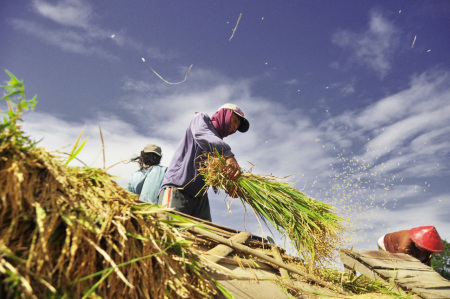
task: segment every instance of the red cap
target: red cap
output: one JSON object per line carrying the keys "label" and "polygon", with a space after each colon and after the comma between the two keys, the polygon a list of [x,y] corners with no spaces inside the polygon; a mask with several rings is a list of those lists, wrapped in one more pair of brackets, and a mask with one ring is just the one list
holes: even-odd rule
{"label": "red cap", "polygon": [[434,226],[422,226],[420,227],[413,228],[409,230],[409,235],[412,241],[416,244],[422,248],[427,250],[431,252],[442,252],[444,248],[443,242]]}

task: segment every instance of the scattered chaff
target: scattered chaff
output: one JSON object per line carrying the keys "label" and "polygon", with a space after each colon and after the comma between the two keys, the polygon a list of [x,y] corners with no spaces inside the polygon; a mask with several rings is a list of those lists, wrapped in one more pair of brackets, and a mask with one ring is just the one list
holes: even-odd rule
{"label": "scattered chaff", "polygon": [[236,31],[240,20],[242,16],[242,13],[240,13],[240,14],[235,27],[233,30],[231,37],[230,36],[229,40],[230,42],[233,37]]}
{"label": "scattered chaff", "polygon": [[412,43],[411,48],[413,48],[415,44],[417,36],[416,34],[415,36]]}
{"label": "scattered chaff", "polygon": [[153,69],[148,62],[146,62],[145,58],[141,58],[142,61],[149,67],[152,72],[156,75],[164,82],[168,84],[174,85],[183,83],[184,82],[187,80],[187,77],[193,65],[191,64],[186,74],[184,79],[182,81],[178,82],[170,82],[166,80]]}

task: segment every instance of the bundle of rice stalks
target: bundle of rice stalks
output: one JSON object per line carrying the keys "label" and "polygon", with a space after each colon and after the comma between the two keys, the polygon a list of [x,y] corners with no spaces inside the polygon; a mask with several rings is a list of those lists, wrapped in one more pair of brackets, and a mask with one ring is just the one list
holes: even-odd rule
{"label": "bundle of rice stalks", "polygon": [[17,124],[19,109],[15,112],[10,104],[10,118],[4,118],[0,138],[0,298],[184,298],[211,297],[218,292],[215,283],[201,269],[193,251],[189,247],[190,243],[182,238],[174,225],[184,225],[182,220],[169,222],[158,220],[157,213],[167,213],[164,209],[153,205],[136,203],[137,198],[115,183],[105,171],[99,169],[70,167],[44,149],[36,147],[23,133]]}
{"label": "bundle of rice stalks", "polygon": [[174,227],[157,219],[156,213],[165,213],[163,209],[147,204],[138,204],[102,170],[89,168],[63,168],[60,162],[43,149],[37,148],[26,153],[14,151],[14,147],[3,147],[0,153],[0,200],[0,297],[25,297],[30,298],[65,297],[80,298],[95,295],[106,298],[121,298],[208,297],[216,293],[214,283],[207,279],[189,248],[190,242],[185,241]]}
{"label": "bundle of rice stalks", "polygon": [[268,220],[278,231],[288,237],[305,261],[312,262],[331,258],[336,247],[340,242],[340,233],[343,229],[341,218],[333,213],[333,206],[315,200],[280,179],[270,175],[257,175],[244,171],[236,181],[228,179],[225,172],[226,164],[225,159],[217,152],[204,154],[200,168],[200,173],[204,176],[206,185],[233,192],[235,196],[239,197],[244,206],[248,204],[260,219],[264,221]]}

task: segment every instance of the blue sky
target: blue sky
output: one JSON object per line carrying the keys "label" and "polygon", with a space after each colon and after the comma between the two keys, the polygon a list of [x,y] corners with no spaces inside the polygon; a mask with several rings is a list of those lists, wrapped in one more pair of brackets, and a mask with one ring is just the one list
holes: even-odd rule
{"label": "blue sky", "polygon": [[[375,249],[375,242],[381,234],[422,225],[435,225],[443,238],[450,240],[450,169],[449,165],[450,133],[450,1],[397,1],[160,1],[14,0],[0,3],[0,66],[24,80],[29,98],[37,93],[39,102],[36,111],[24,115],[24,129],[35,140],[43,138],[40,144],[50,150],[69,151],[85,125],[84,137],[90,137],[80,157],[88,165],[103,168],[99,124],[103,132],[107,166],[136,155],[146,143],[158,143],[163,149],[163,164],[167,165],[192,116],[199,110],[211,115],[224,103],[231,102],[241,107],[252,125],[246,134],[237,133],[225,139],[231,146],[241,166],[258,174],[272,174],[279,177],[292,176],[287,179],[313,198],[335,205],[338,213],[351,218],[354,249]],[[225,193],[215,195],[210,192],[213,221],[237,229],[245,229],[260,235],[260,226],[251,212],[245,213],[238,199],[231,203],[231,215],[227,208]],[[123,187],[137,165],[131,163],[114,166],[109,171]],[[186,81],[179,84],[168,84],[151,71],[151,67],[166,81],[174,83],[182,81],[191,65]],[[4,72],[0,81],[8,81]]]}

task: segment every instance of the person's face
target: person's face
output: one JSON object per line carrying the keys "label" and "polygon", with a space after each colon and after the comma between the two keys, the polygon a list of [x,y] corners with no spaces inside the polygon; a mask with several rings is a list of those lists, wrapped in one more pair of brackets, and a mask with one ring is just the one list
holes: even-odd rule
{"label": "person's face", "polygon": [[231,124],[229,134],[230,135],[236,132],[240,125],[240,118],[234,113],[233,112],[231,119]]}

